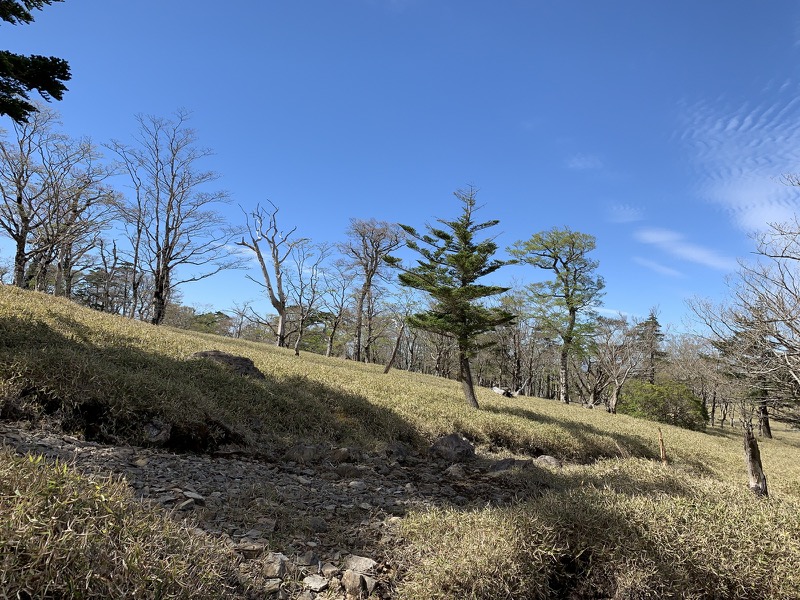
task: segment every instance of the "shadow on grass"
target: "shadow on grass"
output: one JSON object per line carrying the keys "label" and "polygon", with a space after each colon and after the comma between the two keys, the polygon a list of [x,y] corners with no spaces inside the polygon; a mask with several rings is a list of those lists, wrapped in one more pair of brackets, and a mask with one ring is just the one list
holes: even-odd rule
{"label": "shadow on grass", "polygon": [[[597,448],[600,453],[597,457],[622,457],[635,456],[647,458],[658,458],[658,452],[657,439],[654,446],[646,442],[640,437],[602,429],[590,424],[556,419],[556,418],[525,408],[506,406],[484,406],[483,410],[497,414],[505,414],[529,420],[562,428],[577,440],[583,447]],[[596,441],[588,436],[596,436],[613,440],[616,448],[616,452],[604,452],[597,445]]]}
{"label": "shadow on grass", "polygon": [[[588,453],[592,458],[582,462],[592,462],[597,459],[608,458],[623,458],[636,457],[654,460],[660,458],[658,438],[655,434],[651,442],[640,436],[627,434],[605,428],[601,428],[591,424],[558,419],[527,408],[493,405],[495,406],[484,406],[483,410],[497,414],[505,414],[561,428],[576,440],[581,447],[590,449]],[[689,465],[698,472],[705,473],[711,472],[708,465],[699,460],[682,457],[681,461]],[[610,450],[604,445],[599,443],[598,437],[612,440],[614,444],[614,450]],[[532,452],[528,452],[534,456],[544,453],[539,448]],[[561,457],[568,459],[572,457]]]}
{"label": "shadow on grass", "polygon": [[109,346],[92,342],[97,336],[90,326],[60,314],[56,318],[65,334],[40,321],[32,323],[11,317],[0,318],[0,379],[14,382],[14,392],[4,399],[2,415],[8,418],[16,412],[39,411],[62,421],[64,428],[94,441],[146,445],[159,445],[178,450],[211,451],[223,444],[253,445],[263,443],[286,445],[303,442],[358,445],[367,449],[380,448],[397,439],[419,447],[422,443],[412,426],[390,409],[374,405],[365,398],[298,376],[285,378],[267,372],[263,381],[238,376],[207,360],[180,360],[136,347],[143,342],[119,336]]}
{"label": "shadow on grass", "polygon": [[[122,337],[111,347],[95,344],[96,333],[84,323],[59,314],[57,318],[66,335],[41,322],[33,323],[10,317],[0,318],[0,380],[14,383],[2,401],[2,412],[43,412],[90,439],[104,442],[158,445],[177,450],[210,451],[226,443],[256,447],[263,442],[286,446],[306,443],[352,445],[377,451],[396,439],[418,448],[424,444],[411,425],[391,410],[371,404],[366,398],[298,376],[286,378],[267,372],[263,381],[239,377],[209,361],[182,361],[136,347],[141,341]],[[592,488],[628,495],[688,494],[688,488],[660,478],[640,480],[625,472],[592,474],[538,469],[516,469],[496,477],[468,478],[451,483],[444,471],[447,466],[420,459],[413,465],[396,469],[392,485],[414,482],[424,503],[466,514],[481,506],[504,506],[524,502],[536,509],[538,499],[549,493],[564,498],[565,513],[545,514],[556,531],[565,528],[575,540],[567,540],[544,576],[554,597],[581,596],[589,588],[613,587],[613,573],[604,571],[604,562],[593,563],[595,549],[615,538],[636,540],[641,537],[622,514],[606,511],[588,501],[580,506],[569,505],[569,490]],[[606,431],[591,425],[563,422],[523,408],[489,406],[485,410],[557,425],[588,446],[597,444],[589,436],[609,437],[633,455],[654,458],[656,451],[638,437]],[[659,559],[660,549],[641,538],[637,550],[653,558],[665,580],[681,577],[666,559]],[[344,531],[359,527],[365,515],[355,510],[337,516]],[[286,515],[291,527],[303,527],[304,507],[293,507]],[[604,536],[590,537],[584,528],[591,522],[602,523]],[[361,551],[380,554],[381,548],[364,535]],[[395,514],[405,516],[408,505],[398,505]],[[253,496],[253,502],[264,496],[259,489]]]}

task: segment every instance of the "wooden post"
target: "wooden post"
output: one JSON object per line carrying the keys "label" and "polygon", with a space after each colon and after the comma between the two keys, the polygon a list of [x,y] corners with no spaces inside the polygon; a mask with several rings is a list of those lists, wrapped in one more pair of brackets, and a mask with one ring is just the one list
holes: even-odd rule
{"label": "wooden post", "polygon": [[663,436],[661,428],[659,426],[658,431],[659,435],[659,439],[660,459],[663,464],[668,464]]}

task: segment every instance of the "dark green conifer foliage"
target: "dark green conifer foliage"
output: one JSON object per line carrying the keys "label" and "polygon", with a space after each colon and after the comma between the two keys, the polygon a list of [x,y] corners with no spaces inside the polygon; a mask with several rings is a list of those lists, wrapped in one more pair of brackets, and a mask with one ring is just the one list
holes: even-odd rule
{"label": "dark green conifer foliage", "polygon": [[[65,60],[59,58],[36,55],[24,56],[0,49],[0,115],[9,115],[16,123],[26,122],[30,113],[36,111],[36,107],[30,101],[28,93],[35,89],[46,100],[61,100],[66,87],[63,83],[71,78],[69,66]],[[0,0],[0,19],[11,24],[27,24],[33,21],[32,9],[41,10],[44,6],[63,0]]]}
{"label": "dark green conifer foliage", "polygon": [[475,239],[476,234],[498,224],[497,219],[477,224],[473,216],[476,209],[476,189],[471,187],[465,190],[458,190],[454,194],[463,204],[462,214],[455,220],[436,219],[439,226],[426,225],[428,233],[422,234],[412,227],[401,225],[408,237],[407,246],[421,255],[414,268],[404,269],[397,257],[388,257],[387,262],[401,269],[399,279],[402,285],[425,292],[432,298],[432,304],[429,310],[412,315],[408,320],[411,326],[454,338],[458,344],[460,377],[467,401],[473,408],[478,408],[469,361],[481,349],[492,344],[481,339],[481,335],[513,321],[515,315],[499,308],[488,308],[477,301],[506,292],[510,288],[476,283],[479,279],[494,272],[510,262],[491,258],[498,249],[492,238],[479,241]]}

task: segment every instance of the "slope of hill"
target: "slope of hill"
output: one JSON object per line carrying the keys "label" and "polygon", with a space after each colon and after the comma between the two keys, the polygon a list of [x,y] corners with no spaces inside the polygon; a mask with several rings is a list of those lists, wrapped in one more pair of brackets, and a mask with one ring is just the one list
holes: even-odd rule
{"label": "slope of hill", "polygon": [[[409,505],[386,546],[374,549],[398,568],[381,592],[395,598],[800,598],[800,436],[783,429],[761,446],[772,497],[758,501],[747,489],[739,436],[729,430],[700,433],[662,426],[670,464],[658,463],[658,428],[653,423],[533,398],[506,399],[481,392],[481,411],[467,409],[456,382],[396,371],[383,376],[381,367],[285,351],[264,345],[155,327],[83,309],[61,300],[0,285],[0,419],[30,427],[56,428],[98,443],[194,453],[235,452],[269,463],[297,446],[349,447],[378,471],[399,446],[415,457],[403,466],[403,473],[424,472],[426,479],[463,478],[462,490],[476,490]],[[256,583],[243,580],[239,555],[213,536],[197,536],[158,509],[139,504],[124,482],[105,482],[38,459],[21,459],[6,451],[0,454],[0,555],[0,589],[8,594],[24,588],[35,597],[109,597],[115,584],[123,595],[178,597],[246,596]],[[427,454],[432,440],[457,431],[478,446],[478,458],[455,469]],[[266,379],[241,378],[210,362],[190,358],[193,352],[212,349],[250,357]],[[561,469],[525,461],[543,454],[562,460]],[[490,472],[503,458],[516,458],[513,468],[493,476]],[[289,530],[269,541],[276,552],[293,537]],[[506,502],[490,502],[489,484],[505,492]],[[197,590],[191,584],[197,564],[203,566]],[[109,557],[95,565],[88,556]],[[318,597],[338,597],[332,588]]]}

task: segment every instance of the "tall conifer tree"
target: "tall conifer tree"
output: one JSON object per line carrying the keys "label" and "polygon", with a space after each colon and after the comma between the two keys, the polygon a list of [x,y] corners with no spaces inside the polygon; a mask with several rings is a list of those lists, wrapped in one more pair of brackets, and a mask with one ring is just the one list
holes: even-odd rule
{"label": "tall conifer tree", "polygon": [[499,308],[490,308],[480,304],[479,300],[506,292],[510,288],[475,283],[481,278],[492,273],[509,262],[491,258],[498,249],[492,238],[476,242],[475,234],[498,224],[497,219],[477,224],[473,216],[476,209],[476,189],[471,187],[465,190],[458,190],[454,194],[463,204],[462,214],[455,220],[436,219],[442,227],[426,226],[428,233],[422,234],[409,225],[400,225],[408,235],[407,246],[421,255],[414,268],[404,269],[397,257],[388,257],[387,262],[401,269],[399,279],[402,285],[426,292],[433,299],[430,310],[412,315],[408,320],[411,326],[447,336],[456,340],[458,346],[460,378],[467,401],[473,408],[478,408],[469,360],[481,349],[492,344],[479,339],[481,335],[513,321],[514,315]]}

